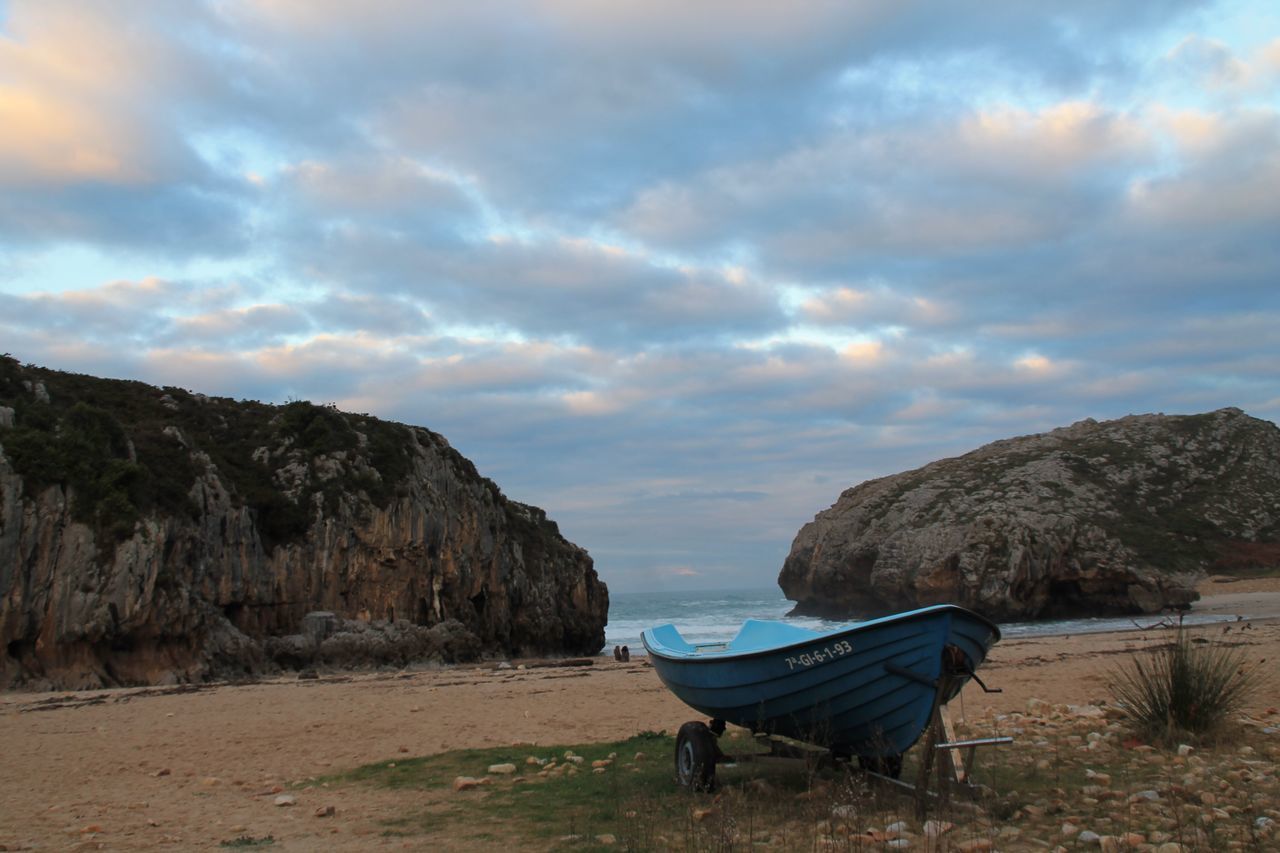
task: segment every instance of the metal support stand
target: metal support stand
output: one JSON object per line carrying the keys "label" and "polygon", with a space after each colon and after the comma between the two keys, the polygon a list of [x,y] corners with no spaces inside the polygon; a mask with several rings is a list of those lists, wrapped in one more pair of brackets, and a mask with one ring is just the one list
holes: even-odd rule
{"label": "metal support stand", "polygon": [[[935,701],[927,731],[915,787],[916,809],[918,817],[924,820],[930,799],[937,799],[940,804],[946,805],[953,794],[963,794],[971,798],[980,790],[971,781],[970,777],[978,747],[1012,744],[1013,738],[1007,736],[959,741],[955,739],[954,730],[945,712],[945,706]],[[928,787],[930,770],[936,766],[936,792],[930,792]],[[944,684],[940,684],[937,696],[942,697]],[[947,681],[945,675],[939,682]]]}

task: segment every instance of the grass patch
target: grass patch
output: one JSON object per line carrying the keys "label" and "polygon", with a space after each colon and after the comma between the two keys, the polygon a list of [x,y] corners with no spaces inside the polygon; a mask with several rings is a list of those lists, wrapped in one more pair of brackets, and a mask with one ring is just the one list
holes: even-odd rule
{"label": "grass patch", "polygon": [[1168,745],[1189,738],[1202,738],[1216,733],[1242,706],[1259,685],[1259,670],[1247,664],[1243,651],[1218,642],[1197,642],[1180,628],[1171,642],[1146,656],[1135,657],[1112,672],[1111,689],[1139,735]]}
{"label": "grass patch", "polygon": [[[420,845],[469,848],[664,850],[884,850],[896,838],[907,839],[911,849],[946,849],[926,842],[927,829],[909,796],[868,786],[863,775],[848,767],[768,760],[719,767],[714,793],[692,793],[676,785],[673,762],[674,737],[648,733],[614,743],[462,750],[426,757],[376,763],[322,781],[330,784],[372,785],[403,793],[404,811],[381,825],[382,836]],[[1080,846],[1064,826],[1114,837],[1136,832],[1154,846],[1170,841],[1201,849],[1221,849],[1239,843],[1246,849],[1268,849],[1275,832],[1256,822],[1280,799],[1280,782],[1272,770],[1280,749],[1256,724],[1230,743],[1199,747],[1189,756],[1153,749],[1132,739],[1114,707],[1087,715],[1058,711],[1039,716],[1015,714],[956,722],[960,738],[1012,734],[1016,745],[984,750],[972,775],[983,793],[975,803],[962,798],[933,806],[926,818],[945,824],[945,847],[956,849],[977,840],[1000,849],[1036,849],[1032,842]],[[490,764],[515,764],[515,775],[490,775],[487,785],[456,792],[452,785],[457,776],[484,777]],[[756,740],[733,728],[719,743],[726,753],[756,751]],[[566,750],[583,758],[576,774],[538,776],[549,767],[564,766]],[[914,782],[920,749],[908,751],[901,778]],[[602,774],[592,773],[590,763],[616,756]],[[549,760],[545,766],[524,763],[529,756]]]}
{"label": "grass patch", "polygon": [[[447,825],[452,832],[467,831],[470,837],[480,840],[479,832],[492,832],[486,817],[500,817],[504,825],[519,825],[523,837],[549,839],[563,836],[614,833],[633,802],[673,785],[674,738],[650,732],[616,743],[547,747],[510,747],[453,751],[433,756],[376,763],[333,778],[337,782],[360,782],[398,790],[448,791],[448,802],[434,804],[421,813],[388,823],[387,833],[399,835],[438,830]],[[515,764],[516,774],[492,777],[491,783],[469,791],[453,792],[454,780],[459,777],[484,778],[489,765]],[[615,756],[603,774],[592,773],[592,761],[610,761],[609,755]],[[545,760],[545,765],[526,764],[529,755]],[[582,759],[577,765],[564,756],[568,751]]]}

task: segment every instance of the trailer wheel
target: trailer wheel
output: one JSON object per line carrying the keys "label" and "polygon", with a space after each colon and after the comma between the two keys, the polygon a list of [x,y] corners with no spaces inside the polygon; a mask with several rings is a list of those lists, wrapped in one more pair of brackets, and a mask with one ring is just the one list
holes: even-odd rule
{"label": "trailer wheel", "polygon": [[893,754],[885,756],[868,756],[862,755],[858,756],[859,765],[862,769],[895,779],[900,778],[903,762],[902,754]]}
{"label": "trailer wheel", "polygon": [[714,735],[705,723],[697,721],[684,723],[679,730],[676,742],[675,763],[679,784],[694,791],[712,791],[715,786],[716,761],[718,750]]}

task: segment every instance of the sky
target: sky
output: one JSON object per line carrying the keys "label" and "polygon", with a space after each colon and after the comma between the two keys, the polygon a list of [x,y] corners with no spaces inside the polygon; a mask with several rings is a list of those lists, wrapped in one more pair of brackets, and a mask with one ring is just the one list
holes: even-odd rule
{"label": "sky", "polygon": [[346,2],[335,0],[0,0],[0,349],[26,363],[274,403],[304,398],[440,431],[511,498],[544,507],[616,592],[773,586],[797,530],[851,486],[1004,438],[1138,412],[1194,413],[1233,405],[1268,421],[1280,419],[1280,6],[1273,2],[796,0],[506,0]]}

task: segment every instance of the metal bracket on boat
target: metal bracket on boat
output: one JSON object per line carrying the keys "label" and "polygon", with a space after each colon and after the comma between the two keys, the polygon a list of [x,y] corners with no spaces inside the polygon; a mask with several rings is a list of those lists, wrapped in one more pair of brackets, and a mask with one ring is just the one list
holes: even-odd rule
{"label": "metal bracket on boat", "polygon": [[888,673],[900,676],[911,680],[931,688],[936,688],[938,680],[920,673],[892,663],[885,663],[884,668]]}
{"label": "metal bracket on boat", "polygon": [[1003,693],[1003,688],[989,688],[976,674],[971,668],[968,672],[970,678],[980,686],[985,693]]}

